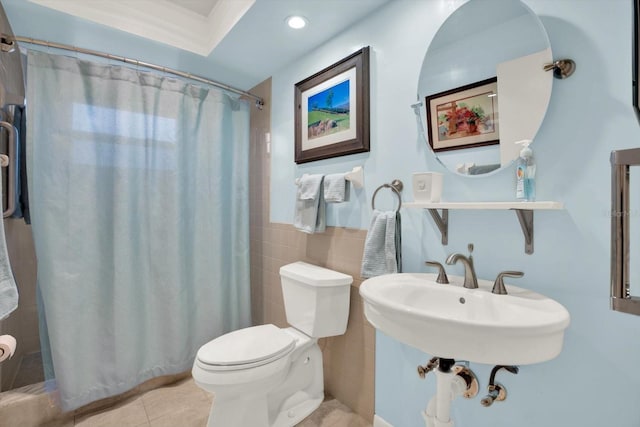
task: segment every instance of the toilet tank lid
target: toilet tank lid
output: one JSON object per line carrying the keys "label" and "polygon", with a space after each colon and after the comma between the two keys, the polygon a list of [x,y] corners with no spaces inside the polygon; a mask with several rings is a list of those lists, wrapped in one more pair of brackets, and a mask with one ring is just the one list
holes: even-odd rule
{"label": "toilet tank lid", "polygon": [[325,268],[299,261],[291,264],[285,265],[280,268],[280,275],[312,286],[322,287],[326,287],[350,285],[353,281],[352,276]]}

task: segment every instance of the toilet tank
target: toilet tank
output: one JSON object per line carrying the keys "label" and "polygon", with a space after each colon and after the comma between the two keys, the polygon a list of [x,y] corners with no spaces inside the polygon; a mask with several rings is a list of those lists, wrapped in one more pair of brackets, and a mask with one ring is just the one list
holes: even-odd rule
{"label": "toilet tank", "polygon": [[350,287],[353,280],[352,276],[303,262],[296,262],[281,267],[280,272],[286,315],[288,323],[295,328],[314,338],[318,338],[345,334],[349,313]]}

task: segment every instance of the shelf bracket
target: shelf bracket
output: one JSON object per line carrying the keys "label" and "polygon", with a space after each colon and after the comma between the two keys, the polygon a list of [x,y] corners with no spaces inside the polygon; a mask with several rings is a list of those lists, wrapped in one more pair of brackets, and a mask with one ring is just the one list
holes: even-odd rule
{"label": "shelf bracket", "polygon": [[534,244],[533,240],[534,232],[534,211],[526,209],[515,209],[516,214],[518,218],[525,240],[525,254],[533,254],[534,250]]}
{"label": "shelf bracket", "polygon": [[427,209],[432,217],[441,234],[441,241],[442,245],[448,245],[448,209],[442,209],[442,214],[441,216],[437,209]]}

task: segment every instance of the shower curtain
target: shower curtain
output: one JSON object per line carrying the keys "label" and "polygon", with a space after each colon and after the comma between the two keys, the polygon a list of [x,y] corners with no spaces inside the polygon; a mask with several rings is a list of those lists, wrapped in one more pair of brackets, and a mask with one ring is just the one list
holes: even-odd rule
{"label": "shower curtain", "polygon": [[27,153],[31,215],[38,265],[38,282],[41,299],[41,324],[47,324],[42,339],[60,393],[63,409],[69,410],[98,399],[123,392],[152,377],[190,370],[198,347],[225,332],[250,325],[248,189],[249,103],[235,99],[219,90],[135,70],[39,52],[28,53],[28,130]]}

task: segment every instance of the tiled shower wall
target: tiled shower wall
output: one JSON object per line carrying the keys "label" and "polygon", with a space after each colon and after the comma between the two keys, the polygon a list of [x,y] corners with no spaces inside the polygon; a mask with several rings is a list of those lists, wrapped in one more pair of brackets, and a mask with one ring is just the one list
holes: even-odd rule
{"label": "tiled shower wall", "polygon": [[0,322],[0,335],[7,334],[13,335],[17,341],[16,352],[12,358],[3,362],[0,366],[0,392],[10,389],[24,355],[40,351],[37,305],[36,300],[36,259],[31,230],[31,226],[25,224],[22,219],[5,219],[4,223],[8,253],[18,290],[19,296],[19,304],[17,309],[6,319]]}
{"label": "tiled shower wall", "polygon": [[[362,301],[358,292],[361,281],[359,273],[366,231],[333,227],[328,227],[326,233],[310,235],[297,231],[291,224],[271,223],[269,214],[270,158],[266,134],[270,133],[270,114],[271,80],[268,79],[250,91],[266,99],[263,110],[251,109],[250,194],[251,281],[252,303],[252,316],[254,324],[272,323],[280,327],[287,327],[278,268],[288,263],[302,260],[351,275],[354,279],[351,289],[350,313],[347,331],[341,336],[321,339],[319,343],[323,351],[325,386],[325,391],[368,420],[372,420],[374,409],[374,376],[375,330],[364,318]],[[282,191],[290,191],[293,204],[295,188],[291,182],[291,188],[284,187]]]}

